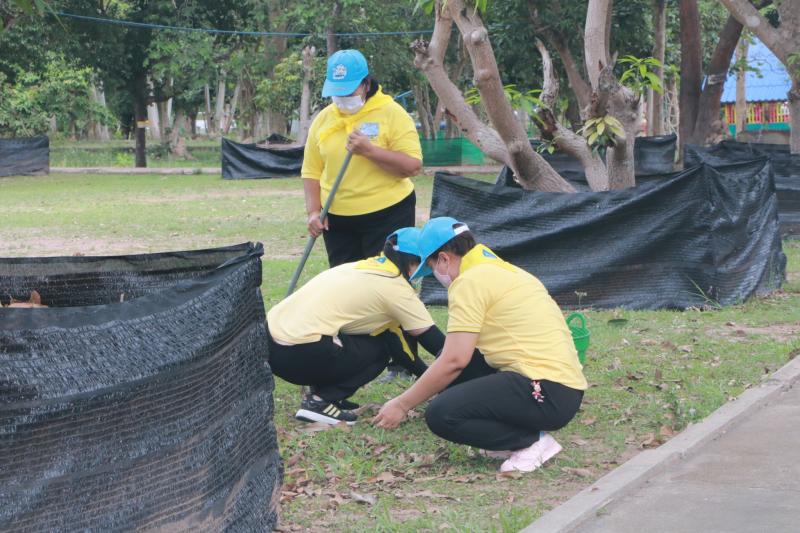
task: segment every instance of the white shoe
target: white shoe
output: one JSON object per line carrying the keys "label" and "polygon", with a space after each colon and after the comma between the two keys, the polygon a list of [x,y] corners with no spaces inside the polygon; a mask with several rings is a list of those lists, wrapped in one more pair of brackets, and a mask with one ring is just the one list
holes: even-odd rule
{"label": "white shoe", "polygon": [[557,454],[562,450],[562,446],[549,434],[541,431],[539,440],[529,447],[513,452],[510,458],[503,462],[499,470],[502,472],[518,471],[525,472],[531,472],[538,468],[545,462]]}

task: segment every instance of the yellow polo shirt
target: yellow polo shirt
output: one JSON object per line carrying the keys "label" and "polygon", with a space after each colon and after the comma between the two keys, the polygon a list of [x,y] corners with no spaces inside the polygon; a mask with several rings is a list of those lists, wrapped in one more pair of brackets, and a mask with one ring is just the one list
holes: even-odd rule
{"label": "yellow polo shirt", "polygon": [[[321,203],[325,202],[346,155],[347,136],[356,128],[369,137],[372,143],[388,150],[404,153],[422,161],[422,153],[418,134],[413,120],[399,104],[380,90],[366,102],[363,109],[354,115],[342,114],[333,103],[323,109],[311,125],[305,147],[301,177],[320,181]],[[374,212],[394,205],[410,195],[414,188],[410,179],[389,173],[365,157],[354,154],[330,208],[332,214],[350,216]]]}
{"label": "yellow polo shirt", "polygon": [[433,325],[434,321],[412,287],[400,274],[398,268],[383,255],[352,263],[347,263],[323,272],[316,276],[291,295],[270,309],[266,317],[270,333],[276,341],[286,344],[301,344],[319,341],[322,335],[333,336],[340,333],[351,334],[370,334],[393,322],[398,322],[405,331],[427,328]]}
{"label": "yellow polo shirt", "polygon": [[534,380],[545,379],[579,390],[586,390],[588,385],[579,362],[571,333],[558,306],[538,279],[525,271],[499,258],[486,246],[478,244],[462,258],[459,275],[448,288],[449,307],[448,332],[471,332],[479,334],[477,345],[489,365],[502,371],[514,371]]}

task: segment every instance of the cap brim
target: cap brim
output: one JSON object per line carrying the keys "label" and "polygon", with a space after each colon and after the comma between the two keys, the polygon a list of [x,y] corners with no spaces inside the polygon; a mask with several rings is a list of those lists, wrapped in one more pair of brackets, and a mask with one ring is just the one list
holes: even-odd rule
{"label": "cap brim", "polygon": [[347,96],[352,94],[359,86],[363,80],[340,82],[334,82],[326,79],[322,89],[322,97],[341,96]]}
{"label": "cap brim", "polygon": [[431,274],[432,274],[432,269],[424,262],[422,262],[415,271],[412,275],[410,279],[415,280]]}

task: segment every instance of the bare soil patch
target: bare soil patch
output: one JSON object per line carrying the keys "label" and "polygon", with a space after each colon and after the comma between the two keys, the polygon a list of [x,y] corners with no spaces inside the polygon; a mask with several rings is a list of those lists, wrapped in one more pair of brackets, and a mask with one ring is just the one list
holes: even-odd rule
{"label": "bare soil patch", "polygon": [[800,322],[790,323],[781,323],[764,326],[747,326],[729,322],[724,329],[706,330],[709,335],[723,335],[734,340],[736,337],[745,338],[751,335],[760,335],[769,336],[779,342],[788,342],[800,338]]}

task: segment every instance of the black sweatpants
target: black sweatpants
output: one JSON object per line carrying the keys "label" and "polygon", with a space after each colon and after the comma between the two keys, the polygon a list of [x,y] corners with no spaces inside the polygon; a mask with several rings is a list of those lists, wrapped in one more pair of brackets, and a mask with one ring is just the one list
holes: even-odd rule
{"label": "black sweatpants", "polygon": [[346,399],[356,392],[360,387],[368,383],[380,374],[387,367],[390,357],[384,338],[365,335],[350,335],[340,334],[339,338],[344,346],[338,346],[330,336],[324,336],[317,342],[286,346],[275,343],[271,336],[268,336],[269,360],[270,366],[274,374],[293,384],[310,386],[311,392],[330,402]]}
{"label": "black sweatpants", "polygon": [[386,239],[392,232],[403,227],[411,227],[415,225],[415,212],[416,196],[412,190],[411,194],[396,204],[378,211],[361,215],[345,216],[332,214],[328,215],[329,230],[323,232],[324,239],[330,267],[334,267],[344,263],[352,262],[378,255],[382,250]]}
{"label": "black sweatpants", "polygon": [[514,450],[528,447],[539,439],[539,431],[552,431],[564,427],[576,414],[582,400],[583,392],[557,383],[545,380],[537,381],[541,393],[538,398],[534,396],[534,387],[532,379],[511,371],[496,372],[484,362],[483,375],[476,355],[466,370],[472,368],[472,379],[459,379],[430,402],[425,414],[427,424],[431,431],[443,439],[488,450]]}

